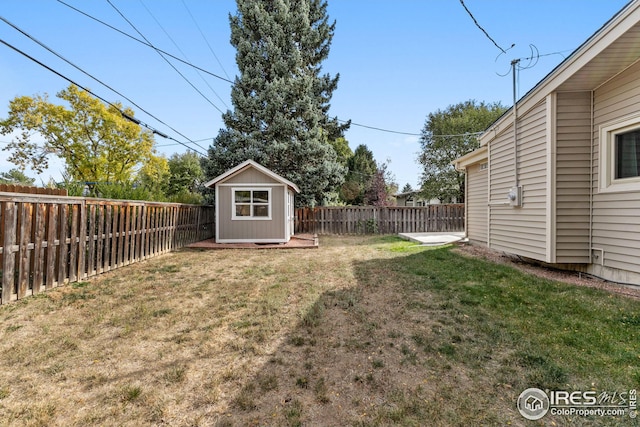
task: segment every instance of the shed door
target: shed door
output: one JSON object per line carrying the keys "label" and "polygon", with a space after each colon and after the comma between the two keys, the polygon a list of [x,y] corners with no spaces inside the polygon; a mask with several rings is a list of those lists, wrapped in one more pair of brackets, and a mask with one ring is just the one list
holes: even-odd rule
{"label": "shed door", "polygon": [[287,204],[287,210],[286,208],[287,216],[287,238],[294,235],[295,225],[295,217],[294,198],[294,194],[291,190],[287,190],[286,196]]}

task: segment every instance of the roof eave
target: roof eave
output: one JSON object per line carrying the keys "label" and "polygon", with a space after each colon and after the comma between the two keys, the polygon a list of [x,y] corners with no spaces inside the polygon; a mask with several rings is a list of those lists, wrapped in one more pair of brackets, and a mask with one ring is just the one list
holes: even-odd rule
{"label": "roof eave", "polygon": [[205,183],[204,184],[205,187],[212,187],[219,183],[223,182],[241,172],[248,167],[253,167],[271,178],[284,184],[293,189],[296,193],[300,193],[300,190],[297,185],[288,180],[256,162],[250,159],[249,159],[220,175]]}
{"label": "roof eave", "polygon": [[455,169],[460,171],[464,171],[468,166],[484,161],[488,159],[488,154],[486,145],[477,149],[455,160],[450,164],[454,165]]}
{"label": "roof eave", "polygon": [[[518,109],[526,111],[538,102],[541,97],[545,97],[556,89],[578,70],[603,51],[608,45],[640,20],[640,0],[632,0],[557,66],[529,91],[516,102]],[[479,137],[480,145],[485,146],[498,135],[500,130],[509,125],[507,121],[512,118],[513,106],[486,129],[484,133]],[[633,15],[639,15],[634,19],[628,19]]]}

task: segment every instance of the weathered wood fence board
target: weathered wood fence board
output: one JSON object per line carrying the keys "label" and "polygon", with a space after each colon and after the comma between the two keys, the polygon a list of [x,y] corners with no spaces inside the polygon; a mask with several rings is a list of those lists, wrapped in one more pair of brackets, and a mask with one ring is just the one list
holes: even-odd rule
{"label": "weathered wood fence board", "polygon": [[68,194],[66,189],[52,188],[44,188],[40,187],[28,186],[16,184],[10,184],[0,183],[0,192],[22,193],[35,194],[57,195],[64,196]]}
{"label": "weathered wood fence board", "polygon": [[214,237],[214,207],[165,203],[79,198],[50,195],[10,193],[0,192],[0,255],[2,259],[0,273],[1,281],[0,304],[19,299],[71,282],[77,281],[179,248],[191,243]]}
{"label": "weathered wood fence board", "polygon": [[444,204],[442,205],[431,205],[424,207],[375,207],[363,206],[300,208],[296,209],[295,233],[340,234],[390,234],[416,232],[443,232],[464,231],[464,204]]}

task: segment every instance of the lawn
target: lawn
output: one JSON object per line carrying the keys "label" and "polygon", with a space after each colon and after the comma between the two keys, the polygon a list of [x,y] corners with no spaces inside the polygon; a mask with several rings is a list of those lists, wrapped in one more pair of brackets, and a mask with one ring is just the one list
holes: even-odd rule
{"label": "lawn", "polygon": [[183,250],[123,268],[86,282],[75,283],[0,308],[0,425],[51,426],[119,425],[124,426],[308,426],[633,425],[629,419],[546,416],[538,422],[526,421],[515,408],[518,395],[527,388],[571,390],[625,391],[640,385],[640,302],[596,289],[566,285],[527,275],[510,267],[463,256],[451,248],[425,248],[390,237],[322,237],[318,250],[237,250],[215,251]]}

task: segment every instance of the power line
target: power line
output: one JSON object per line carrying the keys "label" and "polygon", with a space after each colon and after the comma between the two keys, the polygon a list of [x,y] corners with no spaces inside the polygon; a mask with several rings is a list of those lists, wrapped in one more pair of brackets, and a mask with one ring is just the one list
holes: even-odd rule
{"label": "power line", "polygon": [[[171,41],[173,44],[183,56],[188,62],[189,60],[188,56],[184,52],[178,45],[168,32],[142,0],[139,0],[142,5],[149,14],[160,28]],[[197,69],[196,71],[202,80],[222,103],[227,109],[229,108],[225,102],[202,75]]]}
{"label": "power line", "polygon": [[232,84],[234,83],[232,80],[222,77],[203,68],[199,67],[165,51],[156,47],[149,43],[139,39],[97,18],[73,6],[68,4],[61,0],[55,0],[67,7],[121,34],[137,42],[153,49],[182,63],[216,78]]}
{"label": "power line", "polygon": [[[229,83],[233,84],[234,82],[195,65],[163,50],[150,43],[143,35],[138,32],[146,41],[141,40],[93,16],[73,6],[68,4],[62,0],[55,0],[58,2],[75,11],[137,42],[153,49],[162,54],[170,57],[197,70]],[[421,136],[423,134],[392,130],[351,122],[353,126],[365,128],[382,132],[411,136]],[[449,136],[464,136],[468,134],[463,134],[459,135],[441,135],[442,137]],[[193,20],[193,16],[184,2],[182,1]],[[346,123],[349,121],[337,119],[339,122]],[[129,22],[120,12],[116,9],[125,20]],[[212,49],[213,56],[218,59]],[[194,20],[194,22],[201,32],[200,28]],[[164,29],[163,29],[169,38],[171,38]],[[174,44],[180,50],[175,41]],[[109,0],[107,1],[115,8]],[[156,20],[159,26],[161,24]],[[462,1],[461,3],[466,7]],[[439,135],[434,137],[440,137]],[[213,138],[207,138],[207,140]],[[138,30],[134,27],[136,31]]]}
{"label": "power line", "polygon": [[[188,140],[190,139],[181,134],[163,121],[146,110],[125,95],[110,86],[64,57],[60,54],[37,39],[12,23],[0,15],[0,20],[1,20],[16,30],[57,57],[105,87],[125,99],[140,110],[164,125],[168,127]],[[190,141],[204,150],[207,149],[192,141]],[[157,130],[153,133],[159,134]],[[163,133],[160,135],[166,137]]]}
{"label": "power line", "polygon": [[202,37],[203,38],[212,54],[220,66],[224,73],[227,78],[230,79],[230,78],[224,67],[218,58],[202,30],[198,24],[190,10],[184,0],[182,0],[182,3],[185,8],[190,16],[196,27],[199,31]]}
{"label": "power line", "polygon": [[225,113],[218,107],[207,97],[183,74],[152,44],[150,42],[136,27],[131,21],[127,19],[123,13],[110,1],[112,0],[107,0],[107,2],[143,39],[149,43],[162,59],[166,62],[199,94],[207,101],[217,110],[222,114]]}
{"label": "power line", "polygon": [[[506,54],[506,50],[499,46],[495,41],[488,33],[478,22],[475,18],[474,16],[469,9],[468,9],[463,0],[459,0],[461,4],[465,10],[469,15],[475,24],[485,35],[502,53]],[[512,45],[509,49],[515,46],[513,43]]]}
{"label": "power line", "polygon": [[[61,0],[55,0],[59,3],[90,19],[91,19],[139,43],[151,48],[184,64],[219,79],[229,83],[234,84],[233,81],[220,76],[205,69],[197,66],[174,55],[154,46],[150,43],[139,39],[103,21]],[[378,131],[411,136],[421,136],[421,134],[406,132],[384,129],[372,126],[356,123],[352,123],[352,125]],[[338,119],[339,122],[347,123],[348,121]]]}
{"label": "power line", "polygon": [[[412,133],[392,130],[361,124],[351,122],[351,125],[365,128],[378,131],[396,134],[412,136],[421,136],[421,134]],[[343,120],[339,119],[335,119],[338,121],[343,123],[347,123],[348,121]]]}
{"label": "power line", "polygon": [[[392,130],[360,124],[351,122],[351,124],[355,126],[361,127],[374,130],[379,131],[396,134],[412,136],[423,136],[423,133],[412,133]],[[483,131],[478,132],[470,132],[458,134],[449,134],[435,135],[431,135],[432,138],[459,137],[474,136],[481,135]],[[336,119],[340,122],[346,123],[346,120]]]}
{"label": "power line", "polygon": [[[104,86],[128,101],[139,109],[158,121],[180,134],[180,133],[150,113],[126,96],[76,65],[59,54],[32,36],[22,30],[4,18],[0,16],[0,19],[36,43],[67,63]],[[379,131],[412,136],[421,136],[421,134],[412,133],[390,130],[351,122],[352,125]],[[196,143],[198,142],[205,141],[213,138],[206,138],[198,141],[194,141],[181,134],[184,137],[192,143],[205,150],[207,149]],[[339,122],[347,123],[348,121],[338,119]],[[163,145],[163,146],[174,145],[174,144]],[[81,87],[80,85],[76,84],[77,86]]]}
{"label": "power line", "polygon": [[[209,140],[213,141],[214,137],[208,137],[210,138],[206,138],[198,140],[193,141],[193,143],[201,142],[205,141],[209,141]],[[177,143],[174,143],[170,144],[157,145],[155,146],[159,148],[161,147],[165,147],[178,145]],[[206,150],[205,148],[198,144],[195,144],[202,148]]]}
{"label": "power line", "polygon": [[[72,84],[80,88],[106,104],[118,110],[124,118],[148,129],[153,133],[165,138],[172,140],[201,155],[206,156],[206,155],[180,141],[161,132],[137,119],[130,116],[125,113],[116,105],[98,95],[66,76],[50,67],[16,47],[2,39],[0,39],[0,43],[1,43],[18,53],[22,55],[46,69]],[[184,135],[169,126],[173,130],[177,133],[186,138]]]}

